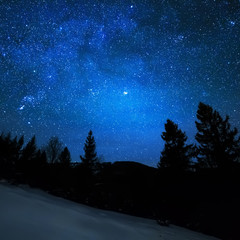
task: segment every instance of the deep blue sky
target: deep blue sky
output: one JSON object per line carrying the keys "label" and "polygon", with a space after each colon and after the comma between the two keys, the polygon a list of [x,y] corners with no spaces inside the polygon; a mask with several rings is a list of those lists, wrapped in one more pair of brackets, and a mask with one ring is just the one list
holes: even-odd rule
{"label": "deep blue sky", "polygon": [[0,129],[6,132],[11,131],[13,135],[25,135],[26,142],[35,133],[39,147],[52,136],[56,135],[69,147],[74,161],[79,159],[79,155],[83,153],[83,145],[89,130],[92,129],[97,145],[98,154],[103,155],[106,161],[132,160],[155,166],[159,160],[160,153],[164,147],[160,136],[167,118],[176,122],[192,141],[196,132],[195,125],[197,106],[200,101],[211,105],[223,115],[228,114],[233,126],[240,128],[240,1],[232,0],[172,0],[106,1],[42,0],[32,1],[28,0],[14,1],[0,1]]}

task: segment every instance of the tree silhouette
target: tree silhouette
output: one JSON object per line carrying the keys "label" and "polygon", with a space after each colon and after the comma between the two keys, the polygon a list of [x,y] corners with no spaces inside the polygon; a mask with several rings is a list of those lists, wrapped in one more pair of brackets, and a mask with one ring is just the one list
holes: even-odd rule
{"label": "tree silhouette", "polygon": [[13,173],[15,170],[16,164],[18,161],[20,157],[21,152],[24,141],[24,139],[22,135],[18,140],[16,136],[13,140],[11,137],[11,135],[10,133],[6,135],[6,136],[2,133],[0,137],[0,170],[2,173],[9,174],[10,174],[11,171]]}
{"label": "tree silhouette", "polygon": [[59,157],[59,164],[64,167],[66,168],[70,167],[71,160],[71,156],[69,151],[67,147],[65,147],[63,151],[61,153]]}
{"label": "tree silhouette", "polygon": [[59,157],[61,153],[63,150],[63,145],[60,141],[58,137],[55,136],[50,138],[45,150],[46,152],[49,163],[53,164],[58,162],[59,161]]}
{"label": "tree silhouette", "polygon": [[99,163],[99,159],[98,161],[96,150],[96,144],[94,138],[93,134],[92,136],[92,131],[90,130],[84,146],[84,152],[85,152],[84,156],[80,156],[82,163],[82,167],[87,171],[92,174],[93,173],[97,170]]}
{"label": "tree silhouette", "polygon": [[238,132],[235,127],[232,131],[229,121],[229,115],[224,120],[217,111],[212,109],[212,107],[201,102],[200,101],[198,108],[197,114],[197,118],[200,122],[195,121],[198,132],[195,137],[199,144],[198,149],[198,159],[199,165],[203,167],[218,168],[223,168],[232,166],[234,162],[239,155],[240,143],[240,138],[237,139],[236,136]]}
{"label": "tree silhouette", "polygon": [[17,170],[25,174],[29,175],[32,170],[33,170],[37,155],[37,152],[36,139],[34,135],[31,139],[23,149],[22,152],[21,156],[17,163]]}
{"label": "tree silhouette", "polygon": [[163,132],[161,136],[162,138],[165,142],[164,149],[161,153],[160,162],[158,163],[158,167],[161,168],[166,168],[171,169],[177,171],[181,171],[189,169],[191,158],[193,157],[194,153],[194,149],[193,145],[188,145],[186,144],[187,138],[186,134],[179,129],[177,124],[176,124],[172,121],[168,119],[166,124],[165,125],[165,132]]}
{"label": "tree silhouette", "polygon": [[34,158],[35,156],[36,158],[37,151],[36,142],[36,138],[34,135],[31,139],[23,149],[22,154],[22,159],[26,160],[27,161],[28,161]]}
{"label": "tree silhouette", "polygon": [[18,140],[17,135],[13,140],[9,139],[9,147],[8,151],[9,149],[9,154],[8,154],[10,158],[11,158],[14,163],[15,164],[18,159],[19,159],[22,147],[24,143],[24,138],[22,135]]}
{"label": "tree silhouette", "polygon": [[46,167],[47,163],[47,159],[46,152],[44,150],[40,151],[42,150],[38,150],[36,154],[36,167],[41,168],[41,169],[45,167]]}

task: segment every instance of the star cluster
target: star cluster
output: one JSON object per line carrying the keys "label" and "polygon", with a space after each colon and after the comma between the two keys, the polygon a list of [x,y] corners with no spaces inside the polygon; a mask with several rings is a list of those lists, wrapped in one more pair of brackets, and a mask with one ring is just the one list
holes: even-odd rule
{"label": "star cluster", "polygon": [[53,135],[57,135],[69,148],[72,154],[73,160],[79,160],[85,138],[91,128],[97,143],[98,154],[103,154],[106,161],[125,160],[133,160],[156,166],[163,146],[160,136],[167,118],[176,122],[187,134],[192,142],[196,131],[194,124],[197,106],[200,101],[211,105],[223,114],[229,114],[233,126],[240,128],[240,2],[236,0],[189,0],[91,1],[60,0],[50,1],[49,0],[0,1],[0,129],[18,135],[24,134],[28,140],[35,133],[40,146]]}

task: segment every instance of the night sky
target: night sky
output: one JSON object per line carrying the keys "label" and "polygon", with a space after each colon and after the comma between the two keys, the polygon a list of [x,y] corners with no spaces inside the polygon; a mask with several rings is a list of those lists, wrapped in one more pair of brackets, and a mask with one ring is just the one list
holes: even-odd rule
{"label": "night sky", "polygon": [[164,144],[160,137],[168,117],[178,124],[181,129],[187,133],[189,140],[193,142],[196,131],[195,125],[197,106],[200,101],[209,104],[223,115],[230,114],[230,124],[240,129],[240,1],[232,0],[168,0],[110,1],[38,0],[33,1],[27,0],[0,0],[0,131],[11,131],[13,136],[24,134],[26,142],[35,134],[39,148],[52,136],[58,136],[68,147],[74,161],[79,160],[79,155],[83,153],[83,145],[89,130],[92,129],[97,145],[97,153],[104,156],[105,161],[128,160],[138,161],[156,167]]}

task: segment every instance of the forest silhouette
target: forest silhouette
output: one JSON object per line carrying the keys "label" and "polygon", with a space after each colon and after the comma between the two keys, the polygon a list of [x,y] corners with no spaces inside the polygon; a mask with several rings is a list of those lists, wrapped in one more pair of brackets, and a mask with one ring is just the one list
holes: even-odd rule
{"label": "forest silhouette", "polygon": [[96,143],[92,132],[90,129],[84,145],[84,155],[80,157],[80,162],[72,162],[70,152],[57,137],[51,137],[46,145],[40,149],[36,146],[36,140],[35,136],[24,146],[24,136],[18,137],[12,137],[10,133],[6,134],[2,133],[0,137],[0,178],[8,180],[11,184],[25,184],[45,190],[52,194],[99,208],[117,211],[133,215],[156,219],[160,225],[167,225],[171,223],[229,240],[239,240],[238,226],[240,213],[240,195],[239,190],[240,184],[240,139],[236,128],[231,128],[228,115],[223,119],[219,113],[207,104],[199,103],[198,107],[196,124],[197,132],[195,137],[197,144],[186,144],[187,136],[173,121],[167,119],[164,131],[161,136],[165,143],[160,158],[157,168],[151,167],[135,162],[101,162],[96,152]]}

